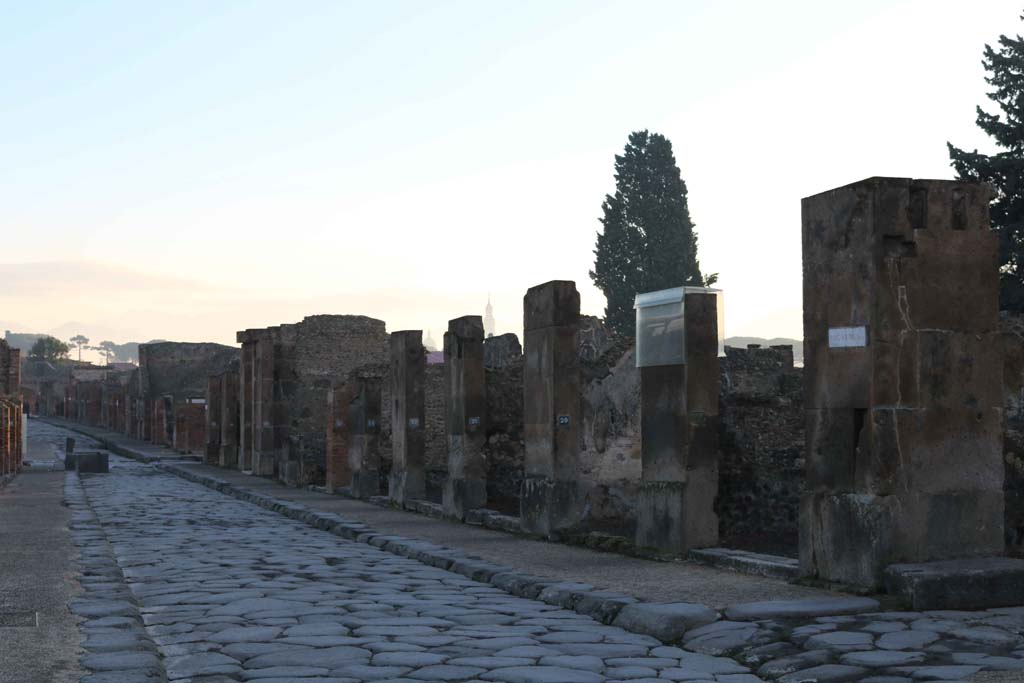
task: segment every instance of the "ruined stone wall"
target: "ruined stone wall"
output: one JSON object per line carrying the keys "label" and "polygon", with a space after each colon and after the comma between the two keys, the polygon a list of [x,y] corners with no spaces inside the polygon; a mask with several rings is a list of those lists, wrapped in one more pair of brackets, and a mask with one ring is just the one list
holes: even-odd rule
{"label": "ruined stone wall", "polygon": [[484,364],[487,369],[496,369],[504,367],[507,363],[519,360],[522,356],[522,347],[517,336],[513,332],[486,338],[484,344]]}
{"label": "ruined stone wall", "polygon": [[140,345],[139,358],[144,383],[143,390],[150,399],[169,394],[175,401],[205,396],[209,376],[221,373],[239,356],[238,348],[212,343],[162,342],[153,344]]}
{"label": "ruined stone wall", "polygon": [[18,394],[21,386],[21,371],[20,350],[9,346],[6,341],[0,340],[0,395],[9,396]]}
{"label": "ruined stone wall", "polygon": [[324,482],[326,457],[327,394],[334,382],[346,378],[351,371],[364,364],[384,361],[387,337],[385,322],[364,316],[350,315],[316,315],[307,317],[295,326],[294,355],[293,359],[295,382],[290,409],[289,438],[289,458],[300,461],[300,484]]}
{"label": "ruined stone wall", "polygon": [[1000,328],[1004,362],[1003,393],[1003,418],[1004,440],[1003,451],[1005,472],[1004,485],[1005,506],[1004,511],[1007,553],[1017,556],[1024,556],[1024,315],[1002,312],[1000,318]]}
{"label": "ruined stone wall", "polygon": [[[488,508],[512,515],[519,515],[518,497],[523,476],[524,443],[523,438],[523,357],[517,339],[514,347],[519,349],[518,355],[507,355],[500,366],[485,368],[485,384],[487,415],[487,437],[483,452],[487,467],[487,486]],[[488,346],[499,337],[485,339],[485,360],[488,356]]]}
{"label": "ruined stone wall", "polygon": [[721,364],[721,402],[719,493],[715,508],[719,516],[722,545],[795,557],[798,547],[799,498],[803,481],[805,423],[802,368],[794,368],[792,346],[765,348],[726,348],[726,355]]}
{"label": "ruined stone wall", "polygon": [[[640,423],[640,373],[636,367],[635,352],[629,340],[606,338],[612,342],[599,357],[584,361],[584,413],[583,448],[580,455],[581,477],[587,484],[588,517],[585,521],[590,529],[632,538],[635,521],[635,508],[642,471]],[[581,352],[586,353],[590,348],[583,346]]]}
{"label": "ruined stone wall", "polygon": [[424,455],[427,483],[427,495],[430,500],[440,503],[444,482],[447,476],[447,445],[445,408],[444,363],[425,365],[424,382],[425,431]]}

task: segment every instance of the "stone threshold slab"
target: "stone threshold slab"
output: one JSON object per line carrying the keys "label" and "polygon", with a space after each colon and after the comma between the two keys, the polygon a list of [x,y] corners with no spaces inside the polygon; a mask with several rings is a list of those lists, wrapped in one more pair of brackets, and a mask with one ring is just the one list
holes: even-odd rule
{"label": "stone threshold slab", "polygon": [[974,558],[890,565],[885,572],[885,585],[888,593],[900,596],[915,610],[947,609],[968,610],[1024,605],[1024,560],[1004,557]]}
{"label": "stone threshold slab", "polygon": [[[617,626],[631,632],[654,636],[668,644],[679,643],[687,631],[719,620],[722,615],[716,610],[703,604],[679,602],[645,603],[630,595],[614,591],[600,590],[589,584],[550,580],[476,557],[459,550],[420,540],[379,533],[366,524],[347,519],[337,514],[317,511],[300,504],[278,498],[170,463],[156,463],[159,469],[352,541],[368,544],[386,551],[462,575],[472,580],[489,584],[519,597],[534,599],[588,616],[602,623]],[[806,617],[843,615],[879,611],[881,606],[873,598],[837,597],[804,600],[776,601],[731,605],[724,612],[743,615],[740,619],[758,619],[764,614],[797,612]]]}

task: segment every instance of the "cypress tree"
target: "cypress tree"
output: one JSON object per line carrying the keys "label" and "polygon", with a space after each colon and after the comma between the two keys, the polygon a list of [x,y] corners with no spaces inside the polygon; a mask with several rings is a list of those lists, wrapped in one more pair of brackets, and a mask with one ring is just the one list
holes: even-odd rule
{"label": "cypress tree", "polygon": [[986,95],[1000,108],[1001,114],[990,114],[978,106],[976,123],[994,142],[1001,151],[991,155],[966,151],[947,143],[952,165],[962,180],[974,182],[987,182],[995,188],[995,195],[990,209],[993,228],[998,231],[1000,239],[1000,303],[1003,310],[1024,311],[1024,41],[1019,34],[1014,39],[1001,34],[997,50],[986,44],[982,63],[987,75],[985,80],[994,89]]}
{"label": "cypress tree", "polygon": [[603,231],[597,234],[594,269],[589,273],[596,286],[604,292],[607,300],[605,322],[617,333],[633,337],[635,333],[633,303],[636,294],[687,285],[708,286],[717,281],[717,273],[706,277],[701,274],[697,254],[697,239],[687,205],[687,189],[678,169],[670,141],[662,135],[644,130],[631,133],[623,153],[615,157],[615,194],[606,196],[602,206]]}

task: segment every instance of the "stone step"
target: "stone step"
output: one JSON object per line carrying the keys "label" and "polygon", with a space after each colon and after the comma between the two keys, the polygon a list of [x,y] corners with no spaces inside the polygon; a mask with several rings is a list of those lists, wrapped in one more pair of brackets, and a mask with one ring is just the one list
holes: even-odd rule
{"label": "stone step", "polygon": [[726,548],[705,548],[691,550],[688,556],[690,560],[713,566],[727,568],[743,573],[767,577],[785,579],[793,579],[799,577],[800,573],[798,559]]}

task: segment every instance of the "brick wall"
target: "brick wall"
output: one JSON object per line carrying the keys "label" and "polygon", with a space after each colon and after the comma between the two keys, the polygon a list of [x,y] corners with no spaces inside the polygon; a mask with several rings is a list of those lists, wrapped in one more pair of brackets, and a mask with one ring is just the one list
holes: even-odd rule
{"label": "brick wall", "polygon": [[0,395],[9,396],[18,394],[21,386],[21,373],[20,350],[9,346],[6,341],[0,339]]}
{"label": "brick wall", "polygon": [[195,454],[204,454],[206,449],[206,402],[173,403],[173,448],[179,452]]}
{"label": "brick wall", "polygon": [[296,327],[294,354],[295,388],[289,427],[289,451],[292,459],[300,461],[300,483],[320,483],[324,481],[325,471],[327,408],[327,394],[334,382],[347,377],[351,371],[367,363],[384,362],[387,336],[384,322],[364,316],[348,315],[316,315],[304,318]]}

